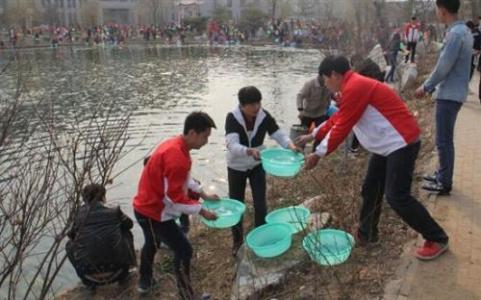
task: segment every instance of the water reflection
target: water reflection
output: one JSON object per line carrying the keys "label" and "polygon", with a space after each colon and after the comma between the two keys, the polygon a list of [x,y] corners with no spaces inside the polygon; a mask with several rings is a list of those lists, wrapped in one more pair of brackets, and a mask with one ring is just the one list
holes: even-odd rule
{"label": "water reflection", "polygon": [[[24,96],[28,104],[26,109],[30,111],[27,126],[37,126],[39,121],[38,116],[51,112],[59,125],[67,125],[77,117],[88,114],[93,110],[101,112],[112,109],[117,115],[133,112],[130,129],[130,140],[126,152],[135,145],[142,143],[119,163],[117,172],[133,165],[114,180],[114,185],[108,192],[109,202],[119,204],[128,215],[132,216],[131,202],[142,167],[141,159],[162,139],[181,133],[185,116],[194,109],[208,112],[217,124],[218,130],[213,131],[209,144],[200,150],[192,153],[194,159],[193,174],[203,182],[204,186],[222,195],[227,194],[224,136],[224,123],[226,115],[237,103],[237,90],[246,85],[256,85],[263,93],[263,106],[270,111],[284,129],[288,130],[290,124],[295,123],[297,114],[295,103],[296,95],[306,80],[315,75],[322,56],[316,51],[302,51],[263,47],[137,47],[133,46],[125,49],[68,49],[27,51],[19,53],[21,61],[28,65],[27,92]],[[68,263],[56,283],[57,287],[65,287],[78,282],[72,268]],[[15,74],[11,73],[0,84],[0,90],[3,95],[14,93]],[[136,246],[140,247],[142,240],[141,230],[135,226]]]}

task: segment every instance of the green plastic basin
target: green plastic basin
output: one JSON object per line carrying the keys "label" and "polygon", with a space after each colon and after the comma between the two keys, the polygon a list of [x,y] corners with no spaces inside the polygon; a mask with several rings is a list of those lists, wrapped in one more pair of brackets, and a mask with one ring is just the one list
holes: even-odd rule
{"label": "green plastic basin", "polygon": [[331,266],[343,263],[347,260],[355,243],[354,238],[348,233],[340,230],[330,229],[321,229],[306,236],[303,241],[303,246],[309,255],[311,259],[324,266]]}
{"label": "green plastic basin", "polygon": [[253,230],[247,235],[246,240],[247,246],[258,256],[264,258],[269,258],[278,256],[284,253],[290,248],[292,241],[292,230],[290,224],[278,223],[273,223],[271,224],[265,224],[258,227]]}
{"label": "green plastic basin", "polygon": [[216,228],[228,228],[233,226],[239,223],[240,219],[246,208],[245,204],[237,200],[225,198],[223,198],[218,201],[207,200],[202,203],[202,207],[207,210],[212,211],[216,213],[218,217],[216,220],[208,220],[202,217],[201,218],[202,222],[209,227]]}
{"label": "green plastic basin", "polygon": [[310,216],[310,212],[307,208],[299,206],[293,206],[279,209],[273,211],[266,216],[266,223],[286,223],[291,225],[292,231],[294,234],[299,232],[307,228]]}
{"label": "green plastic basin", "polygon": [[300,170],[304,162],[304,157],[301,153],[297,153],[287,149],[279,148],[272,148],[261,151],[261,159],[262,165],[264,169],[268,174],[279,177],[292,177],[296,175]]}

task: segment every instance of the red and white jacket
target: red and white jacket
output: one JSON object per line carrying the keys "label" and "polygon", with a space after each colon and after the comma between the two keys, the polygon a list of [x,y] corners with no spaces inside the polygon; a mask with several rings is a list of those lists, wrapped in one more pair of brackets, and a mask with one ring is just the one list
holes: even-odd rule
{"label": "red and white jacket", "polygon": [[147,163],[143,169],[138,187],[137,195],[134,197],[133,204],[135,211],[154,220],[161,222],[174,219],[178,217],[182,214],[195,214],[199,213],[201,206],[198,201],[188,197],[188,190],[200,193],[201,189],[200,184],[191,178],[190,173],[192,163],[188,149],[182,136],[178,136],[165,141],[157,146]]}
{"label": "red and white jacket", "polygon": [[408,42],[418,42],[420,35],[420,31],[419,24],[417,23],[415,24],[409,23],[406,25],[405,32],[405,40]]}
{"label": "red and white jacket", "polygon": [[330,119],[322,124],[312,133],[316,140],[322,141],[316,149],[316,154],[321,157],[332,153],[343,141],[352,129],[362,146],[372,153],[386,156],[395,151],[419,140],[420,130],[415,119],[399,96],[388,86],[376,80],[362,76],[352,71],[348,71],[345,75],[342,86],[339,111],[333,115]]}

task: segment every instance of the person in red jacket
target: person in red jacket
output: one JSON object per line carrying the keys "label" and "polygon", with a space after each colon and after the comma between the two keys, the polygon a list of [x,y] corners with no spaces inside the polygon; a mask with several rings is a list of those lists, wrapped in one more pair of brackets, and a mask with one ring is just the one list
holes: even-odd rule
{"label": "person in red jacket", "polygon": [[353,130],[361,145],[372,153],[362,189],[363,202],[360,214],[360,226],[356,234],[360,244],[378,243],[379,239],[378,234],[378,225],[380,217],[382,200],[385,194],[388,203],[407,224],[422,235],[426,241],[423,246],[417,249],[416,255],[419,259],[426,260],[434,259],[448,249],[448,237],[421,203],[411,195],[411,185],[415,163],[420,147],[420,130],[415,119],[399,96],[388,86],[376,80],[368,78],[351,71],[348,60],[342,56],[329,56],[323,60],[319,68],[319,73],[330,91],[340,96],[340,110],[315,130],[312,135],[306,135],[299,138],[300,144],[316,139],[321,142],[314,152],[307,157],[305,169],[313,169],[321,158],[333,152]]}
{"label": "person in red jacket", "polygon": [[141,252],[140,275],[138,291],[143,294],[149,293],[152,285],[152,266],[156,250],[160,245],[161,240],[174,252],[174,269],[181,299],[191,299],[194,293],[190,284],[190,263],[193,251],[190,242],[175,221],[182,214],[199,214],[208,220],[214,220],[218,217],[214,213],[203,209],[198,201],[189,197],[188,190],[199,192],[204,199],[218,199],[218,195],[206,195],[201,189],[198,183],[190,177],[190,173],[192,162],[189,152],[193,149],[199,149],[206,144],[211,133],[211,128],[216,128],[214,121],[205,112],[193,112],[185,119],[183,134],[165,141],[158,145],[143,169],[138,186],[138,190],[133,202],[135,216],[144,233],[145,243]]}

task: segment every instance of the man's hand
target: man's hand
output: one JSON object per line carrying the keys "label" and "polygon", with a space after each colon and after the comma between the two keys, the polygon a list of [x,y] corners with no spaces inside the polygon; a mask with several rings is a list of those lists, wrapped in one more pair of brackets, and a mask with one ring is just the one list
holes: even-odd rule
{"label": "man's hand", "polygon": [[304,169],[306,170],[310,170],[314,168],[318,163],[320,159],[321,158],[317,155],[313,153],[313,154],[308,155],[306,160],[305,163]]}
{"label": "man's hand", "polygon": [[250,156],[251,156],[256,160],[260,160],[260,151],[257,149],[253,148],[249,148],[247,151],[247,155]]}
{"label": "man's hand", "polygon": [[302,149],[298,148],[294,143],[290,143],[288,146],[288,148],[294,152],[302,152]]}
{"label": "man's hand", "polygon": [[201,195],[202,199],[206,200],[215,201],[219,201],[220,199],[220,197],[216,194],[210,194],[202,193]]}
{"label": "man's hand", "polygon": [[421,98],[425,96],[426,94],[426,93],[423,86],[420,86],[417,90],[416,88],[415,95],[417,98]]}
{"label": "man's hand", "polygon": [[304,112],[303,111],[299,111],[298,116],[298,117],[301,121],[304,117]]}
{"label": "man's hand", "polygon": [[217,219],[217,215],[213,212],[206,210],[202,208],[200,212],[199,213],[201,216],[208,220],[215,220]]}
{"label": "man's hand", "polygon": [[301,147],[305,146],[305,144],[314,140],[314,137],[312,135],[308,134],[306,135],[302,135],[298,137],[295,141],[296,144]]}

